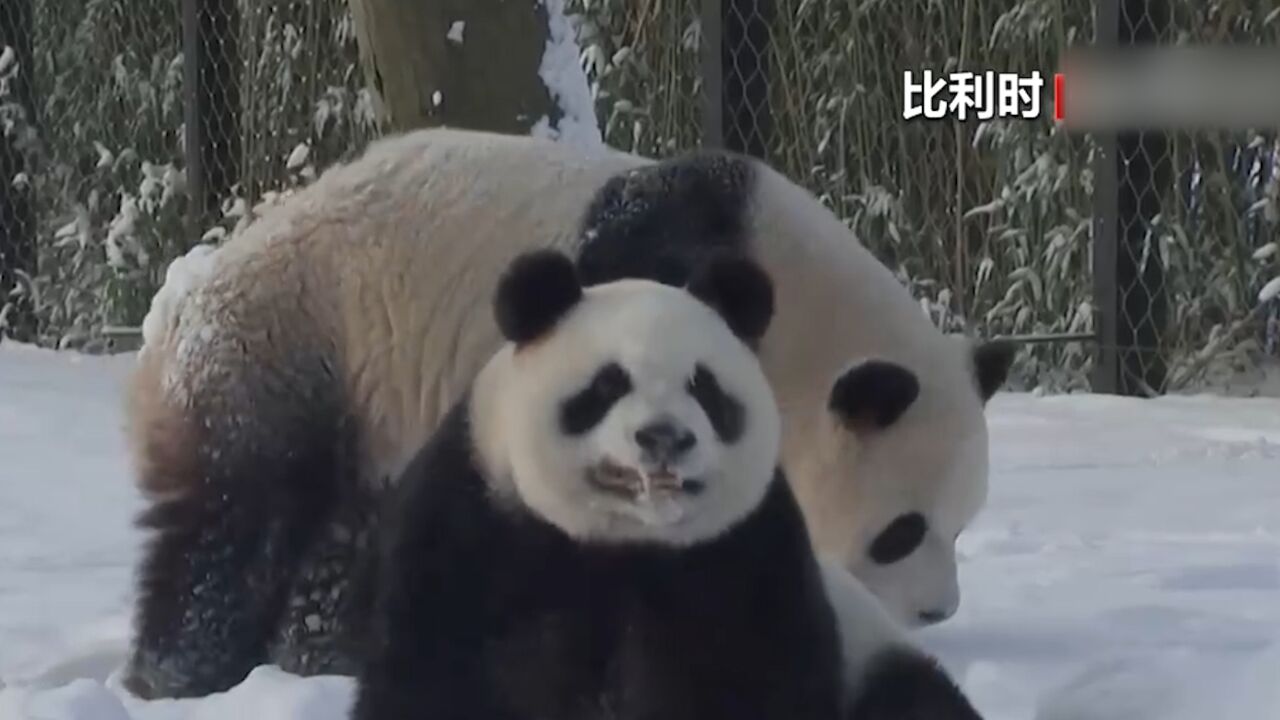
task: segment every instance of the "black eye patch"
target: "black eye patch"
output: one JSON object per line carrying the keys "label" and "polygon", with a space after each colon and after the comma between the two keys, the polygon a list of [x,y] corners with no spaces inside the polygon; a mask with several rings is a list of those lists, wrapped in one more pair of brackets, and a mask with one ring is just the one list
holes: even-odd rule
{"label": "black eye patch", "polygon": [[919,513],[913,512],[901,515],[894,519],[872,542],[868,552],[870,559],[880,565],[889,565],[904,559],[917,549],[924,539],[927,529],[927,520]]}
{"label": "black eye patch", "polygon": [[727,444],[735,443],[742,435],[744,428],[744,410],[742,405],[733,397],[724,392],[713,373],[699,362],[687,387],[688,392],[700,405],[721,441]]}
{"label": "black eye patch", "polygon": [[560,414],[561,429],[567,434],[573,436],[580,435],[590,430],[602,421],[612,407],[632,390],[631,380],[626,370],[616,363],[609,363],[598,371],[587,386],[562,403]]}

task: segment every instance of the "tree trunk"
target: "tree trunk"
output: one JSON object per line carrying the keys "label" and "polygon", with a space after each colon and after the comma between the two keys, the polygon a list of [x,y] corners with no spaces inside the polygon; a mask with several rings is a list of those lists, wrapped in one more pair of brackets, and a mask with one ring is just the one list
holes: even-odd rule
{"label": "tree trunk", "polygon": [[385,130],[399,132],[421,127],[441,125],[526,135],[541,118],[557,119],[555,103],[539,72],[549,35],[547,10],[539,0],[349,0],[360,48],[361,64]]}

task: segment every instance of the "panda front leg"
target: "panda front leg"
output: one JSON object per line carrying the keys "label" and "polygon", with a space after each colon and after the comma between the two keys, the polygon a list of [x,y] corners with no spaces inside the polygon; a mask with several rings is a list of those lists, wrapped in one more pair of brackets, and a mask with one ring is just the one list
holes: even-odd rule
{"label": "panda front leg", "polygon": [[920,649],[866,587],[831,557],[821,556],[819,563],[826,592],[836,616],[845,666],[845,682],[848,708],[845,715],[847,720],[982,720],[981,716],[937,661]]}
{"label": "panda front leg", "polygon": [[[234,429],[196,413],[163,417],[144,446],[143,488],[164,488],[137,523],[153,533],[139,569],[134,646],[123,680],[126,688],[142,698],[201,696],[230,689],[267,658],[267,646],[279,623],[298,564],[332,505],[336,461],[343,448],[340,434],[324,427],[326,414],[274,419],[222,411],[215,416],[237,424]],[[242,425],[247,421],[261,431],[249,432]],[[192,442],[174,443],[175,436]]]}

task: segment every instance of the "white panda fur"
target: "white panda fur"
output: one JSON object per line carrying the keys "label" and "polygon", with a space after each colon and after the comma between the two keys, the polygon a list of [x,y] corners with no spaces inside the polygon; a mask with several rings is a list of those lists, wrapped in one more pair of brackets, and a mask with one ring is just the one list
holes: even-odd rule
{"label": "white panda fur", "polygon": [[[316,568],[335,551],[314,539],[304,524],[333,520],[332,536],[345,543],[360,521],[330,519],[324,505],[367,504],[398,473],[501,341],[485,314],[500,269],[526,249],[553,247],[572,251],[593,238],[582,219],[603,188],[661,167],[646,159],[611,151],[584,153],[544,140],[440,129],[415,132],[374,143],[362,158],[324,173],[314,184],[272,208],[213,254],[200,257],[199,277],[182,297],[163,289],[145,322],[146,338],[130,395],[130,418],[140,485],[155,503],[142,522],[158,532],[142,569],[134,677],[140,693],[183,694],[223,685],[236,655],[272,656],[252,635],[272,626],[286,595],[312,597],[341,580],[342,570],[297,570],[302,555]],[[898,618],[915,623],[922,612],[948,616],[958,601],[952,542],[985,500],[987,444],[982,405],[1007,370],[1007,356],[992,352],[992,368],[975,367],[972,343],[938,334],[903,287],[811,195],[761,163],[735,157],[722,166],[750,175],[750,193],[737,208],[747,250],[775,279],[778,314],[759,350],[784,416],[783,458],[818,547],[861,578]],[[891,426],[851,431],[826,408],[832,381],[848,367],[876,357],[903,366],[918,380],[918,396]],[[866,561],[867,544],[896,516],[915,510],[928,518],[929,532],[919,551],[887,568]],[[233,546],[257,543],[267,550],[234,561],[254,567],[215,587],[201,581],[220,572],[180,561],[219,532]],[[280,489],[270,475],[314,476],[318,467],[342,466],[298,511],[298,488]],[[251,527],[266,510],[244,507],[260,491],[298,517],[265,530]],[[298,619],[327,633],[336,600]],[[262,588],[252,609],[226,597],[240,586]],[[211,489],[225,474],[247,485],[219,495]],[[699,197],[676,195],[677,209],[697,212]],[[213,621],[220,627],[205,640],[190,631]],[[318,670],[305,653],[284,664]],[[188,598],[194,585],[218,600]],[[682,224],[684,213],[666,213],[663,222]]]}

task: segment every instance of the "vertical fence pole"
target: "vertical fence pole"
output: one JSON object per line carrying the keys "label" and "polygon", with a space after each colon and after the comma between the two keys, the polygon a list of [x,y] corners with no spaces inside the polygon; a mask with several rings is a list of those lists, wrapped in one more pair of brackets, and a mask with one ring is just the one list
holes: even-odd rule
{"label": "vertical fence pole", "polygon": [[767,157],[773,126],[769,97],[769,68],[770,28],[774,14],[774,0],[721,0],[716,3],[703,3],[703,18],[705,23],[709,5],[719,5],[719,92],[720,104],[718,128],[723,145],[726,149],[761,158]]}
{"label": "vertical fence pole", "polygon": [[724,148],[723,121],[723,90],[724,68],[722,61],[722,0],[700,0],[700,20],[701,36],[700,59],[701,101],[701,141],[704,148]]}
{"label": "vertical fence pole", "polygon": [[33,87],[33,56],[32,52],[33,10],[32,0],[0,0],[0,53],[10,52],[11,61],[6,63],[11,77],[7,102],[19,108],[25,116],[25,127],[20,123],[0,139],[0,311],[9,306],[4,318],[7,329],[2,332],[22,341],[33,341],[37,333],[37,323],[29,292],[18,296],[13,291],[20,285],[19,272],[34,277],[37,267],[36,227],[32,182],[28,176],[27,155],[34,141],[36,120]]}
{"label": "vertical fence pole", "polygon": [[[1095,189],[1095,304],[1098,310],[1099,354],[1093,381],[1095,391],[1145,397],[1165,391],[1167,368],[1162,345],[1169,312],[1163,266],[1152,224],[1160,213],[1162,197],[1171,189],[1169,145],[1164,132],[1127,128],[1119,132],[1101,134]],[[1157,43],[1168,21],[1167,0],[1098,0],[1098,43],[1103,49],[1126,48]]]}
{"label": "vertical fence pole", "polygon": [[[1111,394],[1119,392],[1119,348],[1117,339],[1118,311],[1116,273],[1117,268],[1118,194],[1118,171],[1116,133],[1104,129],[1093,135],[1098,149],[1094,159],[1093,222],[1093,254],[1092,261],[1095,326],[1098,337],[1091,384],[1093,392]],[[1103,51],[1114,50],[1118,44],[1121,0],[1097,0],[1095,7],[1096,47]]]}
{"label": "vertical fence pole", "polygon": [[222,200],[229,196],[238,179],[240,137],[237,36],[240,31],[236,0],[182,0],[183,12],[184,92],[184,150],[191,203],[188,218],[188,232],[192,244],[218,218]]}

